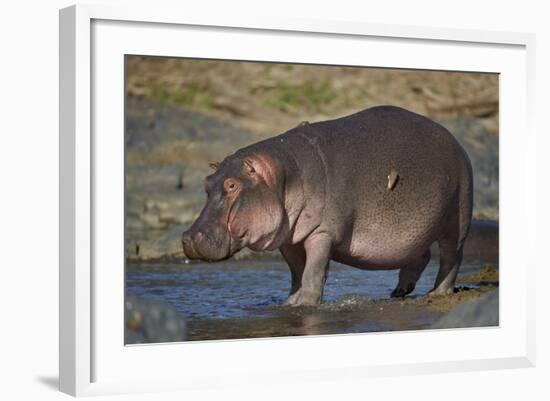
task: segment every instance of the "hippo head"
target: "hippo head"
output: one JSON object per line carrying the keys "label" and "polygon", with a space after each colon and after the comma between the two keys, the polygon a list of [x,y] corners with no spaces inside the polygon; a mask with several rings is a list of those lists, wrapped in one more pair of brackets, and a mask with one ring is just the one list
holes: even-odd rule
{"label": "hippo head", "polygon": [[284,177],[281,165],[269,155],[258,153],[239,155],[239,152],[223,160],[222,164],[214,163],[209,164],[216,172],[205,178],[206,203],[197,219],[187,231],[183,233],[182,244],[186,256],[191,259],[200,259],[210,261],[220,261],[228,258],[244,247],[248,247],[256,251],[276,249],[281,245],[288,225],[283,200]]}

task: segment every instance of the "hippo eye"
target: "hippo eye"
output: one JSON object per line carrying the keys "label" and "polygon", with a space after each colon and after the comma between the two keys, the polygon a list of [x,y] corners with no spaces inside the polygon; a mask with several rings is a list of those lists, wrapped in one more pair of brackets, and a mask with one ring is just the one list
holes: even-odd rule
{"label": "hippo eye", "polygon": [[229,193],[233,192],[237,189],[238,185],[237,184],[234,180],[230,179],[229,179],[225,181],[224,186],[227,193]]}

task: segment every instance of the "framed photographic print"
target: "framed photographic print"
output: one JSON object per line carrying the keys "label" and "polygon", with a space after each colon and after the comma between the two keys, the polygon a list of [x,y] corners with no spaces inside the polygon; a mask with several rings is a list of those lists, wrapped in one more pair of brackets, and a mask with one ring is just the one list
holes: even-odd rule
{"label": "framed photographic print", "polygon": [[529,124],[533,104],[533,39],[532,35],[375,25],[362,23],[249,18],[216,20],[207,16],[98,6],[73,6],[60,12],[60,180],[61,184],[60,339],[60,388],[73,395],[203,388],[256,381],[274,383],[344,377],[532,366],[534,362],[534,326],[530,241],[534,217],[534,137]]}

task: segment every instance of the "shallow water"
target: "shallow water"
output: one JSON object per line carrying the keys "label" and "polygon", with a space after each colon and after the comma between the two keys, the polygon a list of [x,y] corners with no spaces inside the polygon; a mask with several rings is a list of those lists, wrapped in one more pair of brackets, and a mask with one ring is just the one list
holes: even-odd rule
{"label": "shallow water", "polygon": [[[290,274],[287,265],[281,261],[254,260],[250,261],[230,261],[219,263],[159,264],[129,264],[126,273],[126,292],[143,298],[170,303],[186,319],[188,328],[187,340],[196,340],[257,337],[269,336],[384,331],[427,327],[434,319],[434,314],[420,312],[413,314],[401,315],[395,311],[372,315],[373,311],[363,307],[373,300],[387,298],[398,281],[398,270],[384,271],[364,271],[335,263],[331,265],[324,293],[324,304],[318,307],[294,308],[281,306],[288,294],[290,283]],[[422,295],[432,289],[439,263],[432,261],[424,272],[411,296]],[[459,275],[470,273],[479,269],[483,263],[464,263]]]}

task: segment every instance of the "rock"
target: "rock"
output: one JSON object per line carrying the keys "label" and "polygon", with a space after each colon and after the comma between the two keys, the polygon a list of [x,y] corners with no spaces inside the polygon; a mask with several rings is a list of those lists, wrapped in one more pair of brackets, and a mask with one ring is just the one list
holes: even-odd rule
{"label": "rock", "polygon": [[468,301],[456,307],[431,326],[432,329],[453,328],[499,326],[499,292],[496,290],[473,301]]}
{"label": "rock", "polygon": [[126,294],[125,301],[125,344],[155,343],[184,341],[186,338],[186,323],[184,318],[173,307],[166,303],[153,301],[140,298],[134,295]]}

